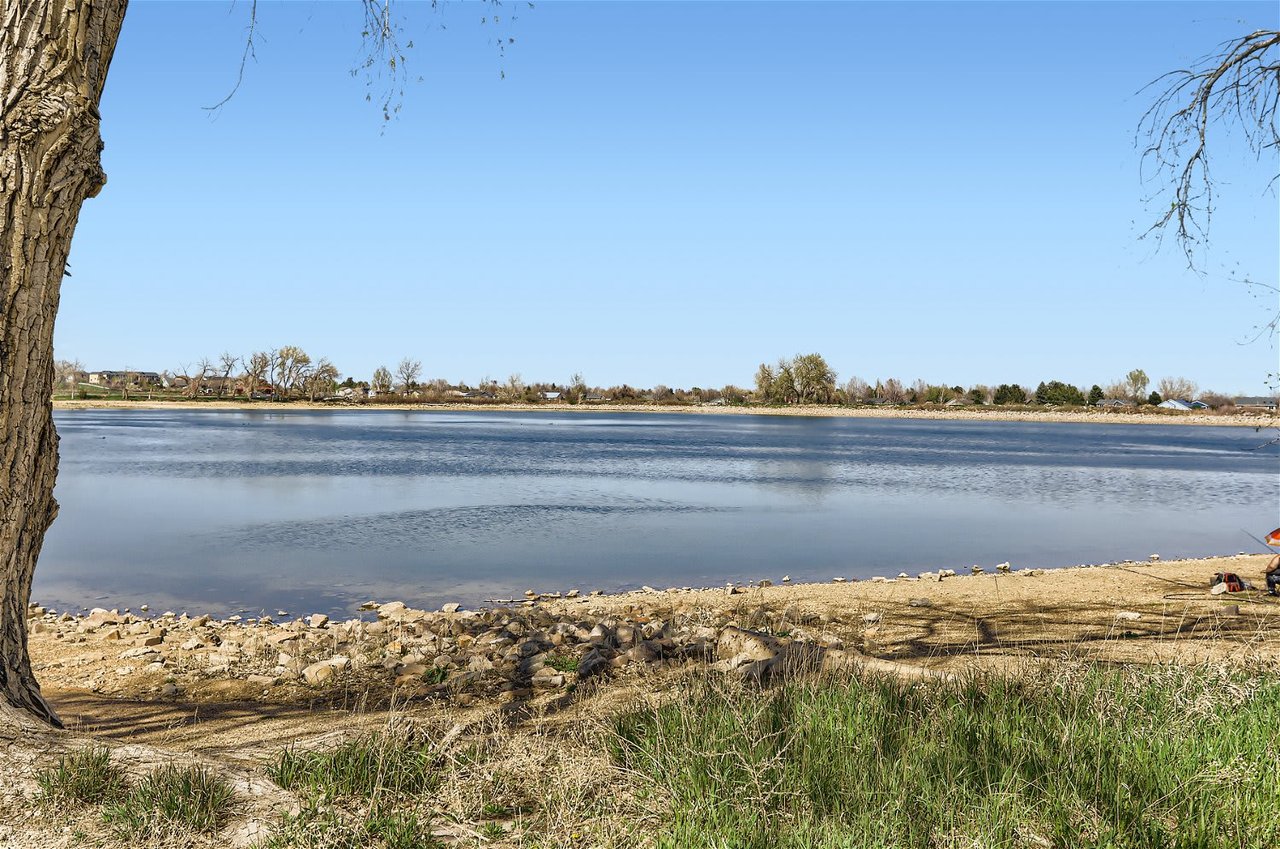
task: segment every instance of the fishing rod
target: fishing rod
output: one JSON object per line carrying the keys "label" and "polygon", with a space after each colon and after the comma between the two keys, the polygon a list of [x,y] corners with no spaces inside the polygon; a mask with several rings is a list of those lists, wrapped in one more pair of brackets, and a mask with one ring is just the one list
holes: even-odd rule
{"label": "fishing rod", "polygon": [[1240,529],[1242,533],[1249,537],[1263,547],[1263,551],[1268,554],[1272,554],[1276,553],[1270,545],[1246,530],[1244,529]]}

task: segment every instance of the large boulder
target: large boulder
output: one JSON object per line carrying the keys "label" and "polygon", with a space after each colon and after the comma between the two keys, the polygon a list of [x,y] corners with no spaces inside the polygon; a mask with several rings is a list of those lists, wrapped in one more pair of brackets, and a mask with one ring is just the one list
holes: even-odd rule
{"label": "large boulder", "polygon": [[716,654],[723,661],[731,661],[735,666],[750,662],[769,660],[776,656],[783,644],[783,640],[766,633],[739,628],[735,626],[728,626],[722,629],[717,639]]}
{"label": "large boulder", "polygon": [[304,681],[311,686],[319,686],[328,682],[347,669],[350,663],[347,657],[338,655],[328,659],[311,664],[302,669],[301,675]]}

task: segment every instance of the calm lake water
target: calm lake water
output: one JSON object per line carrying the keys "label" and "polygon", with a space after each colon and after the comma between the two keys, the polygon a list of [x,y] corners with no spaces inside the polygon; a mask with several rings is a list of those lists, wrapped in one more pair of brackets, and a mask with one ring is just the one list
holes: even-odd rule
{"label": "calm lake water", "polygon": [[1014,567],[1049,567],[1129,558],[1199,556],[1257,549],[1241,529],[1261,534],[1275,527],[1280,506],[1280,448],[1260,447],[1272,434],[1239,428],[686,415],[350,411],[348,412],[58,411],[62,458],[57,494],[62,506],[37,569],[34,598],[60,608],[130,606],[218,613],[347,612],[367,598],[433,606],[452,600],[470,603],[540,590],[721,585],[749,579],[829,580],[1012,561]]}

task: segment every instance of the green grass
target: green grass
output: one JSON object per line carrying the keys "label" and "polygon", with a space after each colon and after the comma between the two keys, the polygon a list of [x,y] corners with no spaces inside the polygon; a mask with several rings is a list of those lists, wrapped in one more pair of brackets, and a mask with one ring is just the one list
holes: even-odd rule
{"label": "green grass", "polygon": [[379,805],[361,812],[346,811],[312,797],[296,814],[283,816],[269,838],[258,849],[375,849],[439,849],[443,846],[431,833],[428,821],[421,819],[414,811],[394,811]]}
{"label": "green grass", "polygon": [[127,790],[127,782],[123,768],[110,762],[110,752],[105,748],[90,746],[60,758],[56,766],[40,771],[36,776],[41,802],[49,805],[62,804],[90,805],[115,800],[123,796]]}
{"label": "green grass", "polygon": [[270,778],[282,787],[302,794],[304,804],[297,814],[284,816],[264,849],[311,847],[318,849],[363,849],[370,846],[386,849],[429,849],[440,845],[432,836],[428,822],[410,807],[423,794],[430,792],[440,780],[437,760],[429,745],[405,733],[383,732],[360,736],[328,752],[301,752],[287,748],[266,768]]}
{"label": "green grass", "polygon": [[571,672],[575,672],[579,669],[580,662],[579,658],[571,655],[551,654],[545,658],[545,665],[560,673]]}
{"label": "green grass", "polygon": [[507,818],[513,815],[514,811],[511,807],[490,802],[483,805],[480,811],[480,817],[488,819],[500,819]]}
{"label": "green grass", "polygon": [[486,822],[481,824],[479,831],[480,835],[489,840],[496,840],[506,836],[506,830],[501,824],[494,822]]}
{"label": "green grass", "polygon": [[428,744],[416,741],[407,735],[388,733],[372,733],[347,742],[330,752],[301,752],[286,748],[267,768],[268,776],[282,788],[308,791],[321,797],[354,796],[369,798],[387,794],[417,794],[431,790],[438,779],[436,760]]}
{"label": "green grass", "polygon": [[233,806],[234,794],[230,784],[208,768],[197,766],[180,767],[175,765],[167,765],[152,772],[117,801],[108,803],[103,811],[103,819],[118,839],[133,841],[143,841],[195,832],[210,834],[217,831],[227,820]]}
{"label": "green grass", "polygon": [[1264,849],[1280,842],[1280,678],[1177,669],[1111,671],[1098,668],[1074,668],[1017,679],[992,676],[959,683],[906,684],[887,679],[819,680],[763,691],[705,685],[680,702],[627,715],[615,721],[611,757],[639,781],[639,790],[664,807],[656,847],[736,849],[853,849],[857,847],[1107,847],[1111,849]]}

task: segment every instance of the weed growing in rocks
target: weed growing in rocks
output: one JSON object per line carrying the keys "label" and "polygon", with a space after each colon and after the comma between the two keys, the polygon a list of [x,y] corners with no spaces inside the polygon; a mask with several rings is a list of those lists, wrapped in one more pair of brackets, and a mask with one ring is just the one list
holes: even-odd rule
{"label": "weed growing in rocks", "polygon": [[556,671],[561,673],[570,672],[578,672],[580,664],[580,658],[565,654],[554,653],[547,656],[545,661],[545,665]]}

